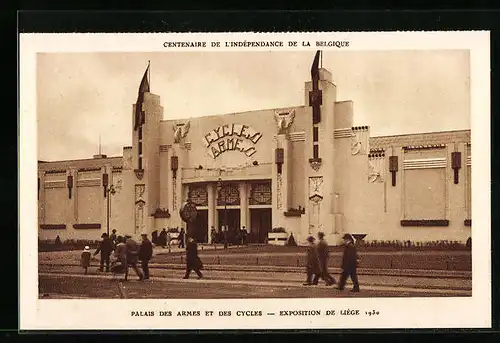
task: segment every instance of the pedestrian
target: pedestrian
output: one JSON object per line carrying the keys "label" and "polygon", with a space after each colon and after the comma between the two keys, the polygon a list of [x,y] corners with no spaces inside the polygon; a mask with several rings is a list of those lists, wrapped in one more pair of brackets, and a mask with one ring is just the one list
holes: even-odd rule
{"label": "pedestrian", "polygon": [[113,263],[111,268],[112,272],[118,274],[125,273],[125,277],[127,277],[128,273],[127,253],[126,249],[125,240],[123,236],[117,236],[116,245],[114,252],[114,256],[116,260]]}
{"label": "pedestrian", "polygon": [[248,233],[245,226],[242,226],[242,243],[243,245],[247,245],[248,241],[247,242]]}
{"label": "pedestrian", "polygon": [[170,252],[170,248],[171,242],[172,240],[171,235],[170,233],[166,233],[165,239],[166,243],[167,247],[168,246]]}
{"label": "pedestrian", "polygon": [[202,262],[198,256],[197,244],[193,238],[189,237],[186,248],[186,271],[184,279],[188,279],[191,271],[196,271],[194,272],[198,275],[198,279],[202,279],[203,275],[200,270],[204,268]]}
{"label": "pedestrian", "polygon": [[355,244],[355,239],[349,234],[345,234],[343,238],[345,246],[342,261],[341,267],[342,271],[338,287],[339,290],[343,290],[346,283],[347,278],[350,277],[353,283],[353,288],[350,292],[359,292],[360,290],[357,274],[357,267],[359,260],[356,249]]}
{"label": "pedestrian", "polygon": [[109,272],[110,268],[110,256],[114,249],[113,244],[109,237],[107,233],[103,233],[101,236],[102,240],[94,254],[94,256],[98,254],[100,251],[100,264],[99,271],[103,273],[104,267],[104,262],[106,265],[106,272]]}
{"label": "pedestrian", "polygon": [[[319,263],[321,274],[321,278],[325,281],[327,286],[330,286],[336,283],[336,281],[328,272],[328,260],[329,254],[328,249],[328,245],[324,237],[324,232],[318,232],[318,237],[319,241],[317,244],[317,250]],[[317,279],[317,277],[314,278]]]}
{"label": "pedestrian", "polygon": [[[138,261],[139,246],[137,242],[131,238],[130,234],[125,236],[126,254],[127,266],[132,267],[139,278],[139,281],[143,280],[143,276],[144,277],[142,273],[139,269],[137,265]],[[125,280],[127,280],[128,276],[128,267],[126,269]]]}
{"label": "pedestrian", "polygon": [[[317,285],[318,283],[319,276],[321,273],[318,256],[317,248],[315,242],[315,238],[312,236],[308,236],[307,240],[309,244],[307,248],[306,263],[306,282],[302,285]],[[314,280],[312,279],[314,275]]]}
{"label": "pedestrian", "polygon": [[84,274],[87,274],[88,267],[90,267],[91,255],[90,248],[89,246],[85,246],[83,251],[81,255],[81,265],[84,269]]}
{"label": "pedestrian", "polygon": [[217,234],[215,229],[214,226],[211,226],[210,236],[211,240],[211,244],[215,244],[216,242],[216,238]]}
{"label": "pedestrian", "polygon": [[111,242],[112,240],[113,246],[113,250],[116,245],[117,235],[117,233],[116,235],[117,230],[113,228],[112,233],[110,237]]}
{"label": "pedestrian", "polygon": [[143,271],[144,277],[144,279],[149,279],[149,268],[148,264],[150,259],[151,259],[153,253],[153,249],[151,241],[147,238],[147,233],[144,233],[140,236],[142,236],[142,241],[139,250],[138,257],[141,262],[141,266]]}
{"label": "pedestrian", "polygon": [[162,247],[162,248],[166,248],[165,247],[167,243],[167,233],[165,228],[163,228],[159,235],[159,245],[163,246]]}
{"label": "pedestrian", "polygon": [[181,228],[178,238],[179,242],[179,248],[184,248],[185,246],[185,233],[184,228]]}

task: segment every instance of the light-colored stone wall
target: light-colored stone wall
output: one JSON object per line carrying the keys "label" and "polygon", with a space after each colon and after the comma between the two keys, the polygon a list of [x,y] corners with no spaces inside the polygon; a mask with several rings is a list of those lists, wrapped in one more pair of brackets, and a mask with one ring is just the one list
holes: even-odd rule
{"label": "light-colored stone wall", "polygon": [[[470,130],[377,137],[370,137],[370,127],[354,126],[355,110],[352,101],[336,101],[336,87],[324,70],[319,88],[323,91],[322,113],[319,128],[319,156],[323,162],[318,170],[313,169],[308,159],[313,157],[312,126],[312,110],[308,103],[311,82],[306,82],[304,87],[305,105],[180,120],[163,120],[163,108],[157,95],[145,93],[146,122],[143,126],[142,152],[144,174],[141,180],[134,170],[138,168],[138,132],[132,131],[132,146],[123,148],[123,157],[103,158],[39,163],[39,221],[41,225],[66,224],[66,229],[39,228],[40,239],[53,239],[58,235],[63,239],[98,239],[106,229],[107,199],[103,196],[102,174],[107,173],[117,192],[110,197],[110,229],[116,228],[119,234],[138,234],[142,231],[150,232],[166,227],[185,226],[180,219],[179,210],[187,195],[188,184],[200,183],[208,186],[208,228],[218,225],[216,181],[235,182],[243,197],[240,208],[242,225],[250,226],[250,212],[246,207],[250,190],[249,181],[272,181],[272,226],[284,226],[300,244],[311,234],[324,231],[330,243],[337,244],[344,232],[367,234],[366,240],[401,240],[424,241],[443,239],[465,241],[470,235],[470,228],[463,221],[471,218],[471,181]],[[275,150],[282,146],[285,150],[281,189],[281,207],[278,209],[277,174]],[[320,206],[312,207],[310,179],[322,176]],[[402,220],[432,220],[449,220],[449,226],[402,226]],[[212,147],[219,151],[223,146],[218,143],[229,139],[249,149],[246,153],[237,149],[223,152],[214,158]],[[459,182],[455,185],[451,160],[452,152],[462,152],[462,164],[459,170]],[[278,132],[276,114],[293,113],[293,121],[284,132]],[[389,169],[389,156],[398,156],[398,168],[395,187]],[[137,227],[138,200],[144,201],[144,219],[141,227]],[[300,207],[305,207],[305,213],[296,217],[285,216],[286,210]],[[100,223],[102,228],[74,229],[73,224]],[[156,208],[169,210],[170,218],[153,218]],[[179,167],[175,180],[171,168],[171,156],[179,158]],[[67,176],[73,175],[74,181],[71,200],[68,195]],[[174,133],[179,124],[185,124],[178,139],[174,142]],[[139,200],[135,191],[144,184],[144,192]],[[220,132],[233,134],[221,138],[212,130]]]}

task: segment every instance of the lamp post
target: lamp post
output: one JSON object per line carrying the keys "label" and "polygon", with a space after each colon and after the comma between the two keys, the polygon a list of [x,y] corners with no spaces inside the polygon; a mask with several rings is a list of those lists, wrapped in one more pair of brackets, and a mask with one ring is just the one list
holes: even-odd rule
{"label": "lamp post", "polygon": [[110,227],[110,213],[111,199],[111,195],[114,195],[116,192],[114,185],[110,185],[110,186],[106,188],[107,198],[107,233],[109,237]]}
{"label": "lamp post", "polygon": [[[227,192],[224,192],[224,249],[227,249],[228,247],[227,234]],[[223,189],[222,185],[223,185],[221,176],[220,178],[219,176],[218,183],[219,195],[220,195]]]}

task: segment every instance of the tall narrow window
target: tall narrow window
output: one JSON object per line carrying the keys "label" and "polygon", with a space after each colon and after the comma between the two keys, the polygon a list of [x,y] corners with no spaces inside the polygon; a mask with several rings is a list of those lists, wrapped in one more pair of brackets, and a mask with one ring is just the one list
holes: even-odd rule
{"label": "tall narrow window", "polygon": [[138,144],[138,152],[140,156],[142,153],[142,143],[141,140]]}
{"label": "tall narrow window", "polygon": [[142,157],[139,157],[138,162],[138,169],[141,170],[142,168]]}
{"label": "tall narrow window", "polygon": [[142,138],[142,126],[140,126],[138,130],[138,139],[141,140]]}
{"label": "tall narrow window", "polygon": [[313,128],[313,142],[318,142],[319,138],[319,131],[317,126],[316,126],[314,127]]}

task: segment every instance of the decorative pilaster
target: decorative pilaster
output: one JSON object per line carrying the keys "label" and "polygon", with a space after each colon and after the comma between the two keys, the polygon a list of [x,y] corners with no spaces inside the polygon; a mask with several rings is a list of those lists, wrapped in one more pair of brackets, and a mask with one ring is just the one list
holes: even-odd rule
{"label": "decorative pilaster", "polygon": [[247,216],[249,201],[248,186],[247,188],[248,184],[244,182],[239,183],[240,200],[240,230],[242,226],[247,226]]}
{"label": "decorative pilaster", "polygon": [[211,241],[211,229],[212,225],[217,231],[216,212],[216,185],[212,183],[211,183],[207,185],[208,201],[208,228],[207,226],[208,233],[208,237],[209,243],[213,243]]}
{"label": "decorative pilaster", "polygon": [[273,177],[272,182],[272,204],[273,212],[272,217],[273,227],[285,227],[284,220],[284,214],[288,209],[290,201],[290,189],[292,181],[291,179],[290,160],[291,159],[290,152],[290,142],[286,134],[281,134],[276,136],[275,161],[273,165],[272,173]]}

